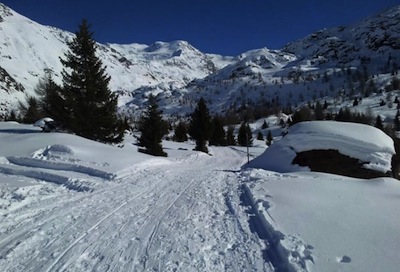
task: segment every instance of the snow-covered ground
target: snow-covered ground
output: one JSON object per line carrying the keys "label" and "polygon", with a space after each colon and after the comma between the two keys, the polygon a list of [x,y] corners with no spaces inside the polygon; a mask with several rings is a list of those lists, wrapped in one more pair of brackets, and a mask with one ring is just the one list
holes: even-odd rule
{"label": "snow-covered ground", "polygon": [[264,245],[250,229],[244,209],[240,204],[237,172],[246,159],[242,152],[229,148],[211,148],[212,156],[191,151],[194,146],[186,144],[165,143],[169,158],[157,158],[136,152],[137,147],[132,145],[133,139],[127,140],[123,148],[107,146],[75,136],[55,133],[40,133],[36,127],[11,123],[0,123],[0,218],[0,266],[2,271],[266,271],[270,270],[262,255]]}
{"label": "snow-covered ground", "polygon": [[398,271],[400,264],[399,254],[400,250],[400,234],[399,230],[400,222],[400,214],[398,210],[400,203],[400,181],[389,178],[382,178],[370,180],[353,179],[341,176],[319,173],[307,172],[284,174],[258,169],[254,169],[243,172],[244,188],[256,209],[265,236],[270,236],[276,243],[274,247],[289,260],[289,264],[298,271]]}
{"label": "snow-covered ground", "polygon": [[315,121],[299,123],[290,128],[287,135],[251,162],[249,167],[243,167],[242,179],[244,183],[243,188],[248,204],[252,206],[261,229],[260,235],[269,241],[274,241],[274,251],[279,253],[278,265],[285,270],[292,268],[299,271],[397,271],[400,264],[398,253],[400,249],[399,239],[400,215],[398,208],[400,204],[400,181],[390,178],[383,178],[367,180],[350,178],[336,175],[312,172],[295,172],[299,171],[310,171],[308,167],[301,167],[290,164],[298,152],[320,149],[336,149],[342,154],[370,163],[364,167],[384,172],[390,170],[390,160],[394,151],[393,140],[381,131],[373,127],[359,124],[330,121]]}
{"label": "snow-covered ground", "polygon": [[[396,271],[400,263],[398,258],[400,217],[397,209],[400,203],[400,182],[389,178],[362,180],[310,172],[282,174],[263,169],[241,168],[246,162],[246,147],[210,147],[210,155],[192,151],[193,143],[162,142],[169,157],[161,158],[138,153],[132,137],[127,137],[123,147],[116,147],[93,142],[77,136],[58,133],[41,133],[39,128],[28,125],[0,122],[0,271],[275,271],[392,271]],[[250,148],[251,158],[261,155],[266,147],[262,141],[254,140],[255,146]]]}

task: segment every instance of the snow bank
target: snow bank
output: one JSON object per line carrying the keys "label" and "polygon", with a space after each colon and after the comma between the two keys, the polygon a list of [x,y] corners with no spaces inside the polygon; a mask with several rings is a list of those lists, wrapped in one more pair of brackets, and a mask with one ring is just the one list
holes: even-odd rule
{"label": "snow bank", "polygon": [[344,155],[357,159],[363,162],[368,162],[363,167],[373,170],[385,173],[391,170],[391,157],[395,153],[393,141],[391,138],[380,130],[370,126],[361,124],[331,121],[314,121],[299,123],[290,128],[288,134],[279,141],[266,150],[262,155],[251,162],[250,167],[261,168],[278,172],[285,172],[306,171],[309,167],[302,167],[290,164],[296,156],[296,153],[314,150],[326,150],[333,149]]}
{"label": "snow bank", "polygon": [[259,169],[248,169],[242,175],[248,193],[253,200],[259,216],[263,220],[268,231],[281,236],[278,247],[283,248],[282,253],[286,255],[293,268],[297,271],[398,271],[400,260],[398,256],[400,235],[399,229],[400,215],[398,209],[400,202],[400,181],[389,178],[381,178],[369,181],[322,173],[311,173],[281,174]]}
{"label": "snow bank", "polygon": [[21,162],[25,157],[25,161],[42,161],[41,166],[53,164],[63,165],[68,164],[73,168],[85,166],[110,173],[114,173],[124,168],[150,158],[150,156],[137,152],[137,147],[133,145],[134,139],[130,137],[126,138],[125,146],[121,148],[93,141],[74,135],[63,133],[42,133],[40,128],[30,125],[25,125],[12,122],[0,122],[0,158],[18,158]]}

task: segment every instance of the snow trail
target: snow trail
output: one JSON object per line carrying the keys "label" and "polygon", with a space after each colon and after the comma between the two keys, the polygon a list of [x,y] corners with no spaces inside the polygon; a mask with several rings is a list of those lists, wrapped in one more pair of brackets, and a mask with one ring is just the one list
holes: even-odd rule
{"label": "snow trail", "polygon": [[240,189],[239,181],[235,173],[244,162],[245,158],[236,151],[228,148],[210,148],[214,156],[198,153],[193,153],[177,159],[151,159],[141,164],[131,167],[131,174],[100,185],[94,191],[88,192],[69,191],[56,199],[40,200],[15,211],[11,211],[3,218],[5,229],[0,232],[0,267],[6,271],[195,271],[272,271],[271,265],[263,260],[264,245],[249,228],[245,211],[240,205],[239,193]]}

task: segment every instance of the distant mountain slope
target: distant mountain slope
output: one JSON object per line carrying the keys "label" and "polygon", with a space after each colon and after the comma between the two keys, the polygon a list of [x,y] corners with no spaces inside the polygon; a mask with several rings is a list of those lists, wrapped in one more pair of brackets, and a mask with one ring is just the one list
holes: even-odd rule
{"label": "distant mountain slope", "polygon": [[[228,57],[202,53],[185,41],[157,42],[151,45],[133,44],[124,45],[114,44],[98,44],[99,48],[98,53],[111,77],[110,89],[119,94],[119,107],[121,112],[139,114],[149,94],[156,95],[162,110],[167,114],[183,116],[191,112],[200,97],[204,97],[212,111],[220,113],[251,107],[267,107],[271,108],[292,107],[311,100],[322,99],[336,99],[341,96],[351,97],[357,94],[366,95],[386,88],[398,71],[400,64],[400,6],[378,15],[366,19],[355,25],[322,30],[287,45],[281,50],[257,49],[246,52],[236,57]],[[63,68],[59,60],[68,49],[66,42],[72,38],[74,34],[51,27],[38,24],[12,10],[0,3],[0,117],[18,105],[18,101],[24,101],[27,95],[32,95],[34,87],[47,70],[52,72],[56,82],[61,83],[60,73]]]}
{"label": "distant mountain slope", "polygon": [[[66,42],[72,39],[74,34],[52,27],[41,25],[21,15],[4,5],[0,3],[0,93],[1,99],[0,114],[15,107],[18,100],[24,101],[26,95],[32,95],[32,92],[40,77],[44,76],[45,71],[51,71],[56,81],[61,82],[60,74],[62,66],[59,60],[68,49]],[[162,89],[172,89],[182,87],[195,78],[202,78],[214,72],[225,65],[232,62],[234,58],[204,54],[185,41],[175,41],[170,43],[162,42],[157,42],[149,46],[136,44],[126,45],[109,44],[105,45],[99,44],[98,53],[112,78],[110,84],[112,90],[123,94],[144,86],[158,86]]]}
{"label": "distant mountain slope", "polygon": [[315,61],[321,64],[325,64],[329,67],[336,66],[356,66],[367,65],[371,63],[376,67],[375,73],[384,73],[399,68],[392,65],[400,60],[399,54],[400,46],[400,5],[386,12],[363,20],[359,23],[346,27],[342,26],[330,29],[321,30],[311,34],[304,38],[286,45],[282,50],[296,55],[302,60],[306,59],[311,61]]}
{"label": "distant mountain slope", "polygon": [[400,6],[373,17],[368,18],[353,26],[345,27],[340,27],[318,31],[304,38],[286,45],[282,50],[259,49],[245,53],[238,57],[238,61],[203,79],[199,79],[185,87],[182,100],[186,103],[182,106],[191,105],[186,101],[192,101],[197,99],[201,96],[205,97],[215,112],[223,110],[258,106],[271,107],[280,107],[295,106],[310,100],[323,99],[337,99],[341,96],[345,96],[351,99],[354,94],[364,96],[388,88],[393,76],[397,77],[400,66]]}

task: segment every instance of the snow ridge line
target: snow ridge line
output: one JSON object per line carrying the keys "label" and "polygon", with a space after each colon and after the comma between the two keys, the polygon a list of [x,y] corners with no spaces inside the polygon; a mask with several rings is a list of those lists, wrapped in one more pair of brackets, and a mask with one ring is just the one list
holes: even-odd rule
{"label": "snow ridge line", "polygon": [[250,207],[249,214],[250,215],[248,223],[249,223],[251,229],[258,235],[260,239],[264,240],[266,244],[266,249],[264,253],[264,259],[268,262],[274,267],[275,271],[283,271],[296,272],[296,270],[292,263],[288,260],[289,253],[282,245],[280,241],[284,236],[282,233],[274,229],[274,228],[263,215],[258,212],[257,206],[250,191],[250,190],[246,184],[242,184],[242,193],[241,195],[242,205]]}
{"label": "snow ridge line", "polygon": [[84,192],[91,191],[91,188],[81,184],[77,183],[75,184],[73,179],[59,175],[54,174],[42,171],[32,170],[16,169],[12,167],[9,167],[5,165],[0,165],[0,172],[7,175],[24,176],[30,178],[32,178],[54,183],[61,185],[63,185],[69,189],[74,190],[80,192]]}
{"label": "snow ridge line", "polygon": [[101,170],[88,167],[87,166],[71,164],[59,162],[53,162],[31,158],[25,157],[7,157],[6,159],[11,163],[20,166],[31,167],[35,167],[53,170],[59,170],[76,172],[86,174],[92,176],[97,177],[108,180],[112,180],[116,177],[115,174],[109,173]]}

